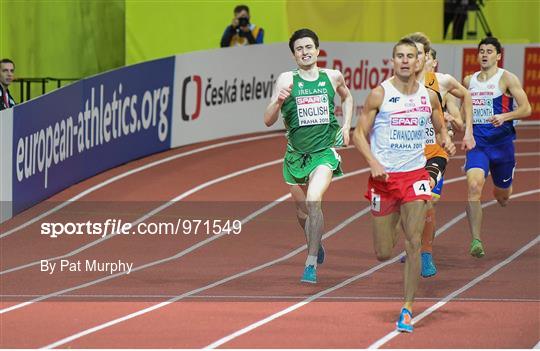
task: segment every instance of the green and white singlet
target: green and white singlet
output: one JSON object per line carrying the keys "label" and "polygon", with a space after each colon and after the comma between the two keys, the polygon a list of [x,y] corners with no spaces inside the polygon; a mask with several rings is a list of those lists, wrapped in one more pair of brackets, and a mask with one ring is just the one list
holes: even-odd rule
{"label": "green and white singlet", "polygon": [[293,87],[290,95],[283,104],[281,110],[287,130],[288,143],[284,163],[283,173],[285,180],[288,184],[306,184],[312,171],[319,165],[325,165],[331,169],[336,177],[343,174],[340,165],[340,158],[333,148],[344,144],[341,128],[334,115],[334,100],[335,92],[327,73],[320,69],[318,80],[308,81],[301,78],[298,71],[293,71]]}

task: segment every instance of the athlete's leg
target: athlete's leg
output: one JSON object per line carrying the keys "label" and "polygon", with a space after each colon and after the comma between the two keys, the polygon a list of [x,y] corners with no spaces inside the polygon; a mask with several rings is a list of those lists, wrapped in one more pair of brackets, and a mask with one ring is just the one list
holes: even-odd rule
{"label": "athlete's leg", "polygon": [[407,258],[404,269],[404,308],[412,312],[412,307],[420,276],[420,262],[421,234],[423,229],[426,212],[426,201],[422,200],[417,200],[406,203],[401,206],[401,219],[405,235],[405,247],[407,254]]}
{"label": "athlete's leg", "polygon": [[441,156],[436,156],[426,161],[426,170],[430,176],[430,187],[432,190],[432,200],[428,203],[425,223],[422,235],[422,252],[432,253],[432,244],[434,239],[435,229],[435,209],[434,205],[438,200],[441,194],[443,182],[443,175],[446,168],[447,160]]}
{"label": "athlete's leg", "polygon": [[[294,201],[296,209],[296,214],[298,222],[304,232],[305,230],[305,225],[308,214],[307,215],[306,198],[306,185],[290,185],[290,192]],[[307,242],[307,235],[306,240]]]}
{"label": "athlete's leg", "polygon": [[373,234],[373,240],[376,256],[379,261],[385,261],[391,258],[393,249],[397,241],[397,227],[399,219],[399,212],[394,212],[383,216],[373,216],[373,223],[374,227]]}
{"label": "athlete's leg", "polygon": [[427,203],[425,224],[422,235],[422,252],[432,253],[433,249],[433,244],[436,226],[436,216],[435,218],[436,210],[436,204],[440,198],[433,197],[432,200]]}
{"label": "athlete's leg", "polygon": [[[306,239],[306,243],[309,243],[305,227],[306,221],[308,216],[308,212],[306,204],[306,198],[307,186],[303,185],[292,185],[290,191],[295,203],[297,219],[299,224],[304,232]],[[325,257],[325,251],[321,242],[317,255],[317,264],[323,264]]]}
{"label": "athlete's leg", "polygon": [[436,275],[437,269],[433,259],[433,243],[435,235],[436,222],[435,219],[435,204],[438,200],[442,192],[443,180],[443,176],[447,163],[447,159],[441,156],[437,156],[427,160],[426,167],[425,167],[430,177],[430,185],[432,197],[430,201],[427,204],[427,208],[424,227],[423,229],[421,243],[421,275],[426,278]]}
{"label": "athlete's leg", "polygon": [[485,175],[484,170],[477,168],[472,168],[467,171],[468,201],[466,210],[468,219],[470,232],[472,236],[472,240],[470,248],[470,253],[473,257],[482,258],[485,254],[481,238],[481,231],[483,212],[481,205],[481,196],[485,181]]}
{"label": "athlete's leg", "polygon": [[322,199],[324,194],[332,180],[332,170],[326,166],[319,166],[311,173],[306,196],[306,205],[308,216],[305,225],[308,241],[308,255],[316,257],[320,244],[324,226],[324,220],[322,210]]}
{"label": "athlete's leg", "polygon": [[480,258],[485,255],[481,239],[482,212],[481,201],[481,197],[486,177],[489,171],[489,159],[487,154],[483,148],[476,146],[475,148],[467,152],[465,168],[467,175],[467,186],[468,190],[466,210],[472,239],[470,250],[470,254],[474,257]]}
{"label": "athlete's leg", "polygon": [[512,186],[511,186],[507,188],[500,188],[496,186],[494,186],[493,194],[495,198],[502,207],[506,206],[512,193]]}
{"label": "athlete's leg", "polygon": [[435,235],[436,229],[436,206],[439,201],[440,197],[433,196],[431,200],[427,204],[426,219],[424,228],[422,236],[422,252],[432,253],[433,249],[433,243]]}
{"label": "athlete's leg", "polygon": [[319,166],[311,173],[306,195],[306,206],[308,215],[305,224],[305,230],[307,238],[308,255],[306,260],[304,272],[301,279],[302,282],[311,283],[317,283],[317,278],[316,269],[318,261],[318,253],[321,247],[321,241],[324,225],[324,220],[322,210],[322,198],[332,179],[332,170],[326,166]]}
{"label": "athlete's leg", "polygon": [[467,213],[471,235],[475,239],[481,240],[480,234],[481,232],[482,215],[481,200],[482,191],[485,184],[485,175],[484,170],[477,168],[472,168],[467,171],[468,202]]}

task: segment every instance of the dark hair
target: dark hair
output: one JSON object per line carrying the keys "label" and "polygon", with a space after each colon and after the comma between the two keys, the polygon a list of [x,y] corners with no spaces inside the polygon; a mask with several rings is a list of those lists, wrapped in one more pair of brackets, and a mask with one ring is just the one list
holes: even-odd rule
{"label": "dark hair", "polygon": [[298,30],[294,32],[289,40],[289,46],[290,50],[294,53],[294,44],[296,40],[307,37],[312,39],[314,43],[316,48],[319,48],[319,39],[316,33],[309,29],[305,28]]}
{"label": "dark hair", "polygon": [[433,48],[431,48],[430,51],[432,57],[435,61],[437,58],[437,51]]}
{"label": "dark hair", "polygon": [[14,68],[15,66],[15,64],[11,59],[5,58],[0,60],[0,64],[5,63],[9,63],[13,64]]}
{"label": "dark hair", "polygon": [[236,14],[244,10],[249,14],[249,7],[246,5],[239,5],[234,8],[234,14]]}
{"label": "dark hair", "polygon": [[409,46],[413,47],[416,51],[416,56],[418,56],[418,50],[416,46],[415,42],[407,37],[400,39],[400,41],[395,44],[393,48],[392,55],[393,58],[395,55],[396,48],[399,46],[406,45],[404,46]]}
{"label": "dark hair", "polygon": [[424,33],[420,32],[416,32],[410,34],[405,37],[411,40],[416,43],[420,43],[423,44],[424,50],[426,54],[430,52],[431,47],[431,43],[429,39]]}
{"label": "dark hair", "polygon": [[501,48],[501,44],[499,41],[496,37],[487,37],[483,39],[479,42],[478,49],[479,50],[481,45],[492,45],[495,47],[498,54],[501,53],[502,47]]}

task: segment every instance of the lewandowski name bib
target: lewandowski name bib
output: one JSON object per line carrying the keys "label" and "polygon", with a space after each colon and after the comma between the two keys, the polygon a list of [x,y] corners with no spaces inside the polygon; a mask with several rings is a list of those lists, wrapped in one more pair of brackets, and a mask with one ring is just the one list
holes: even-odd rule
{"label": "lewandowski name bib", "polygon": [[426,118],[418,116],[418,112],[427,112],[431,113],[431,109],[427,106],[412,108],[408,113],[399,113],[391,115],[390,120],[390,125],[389,138],[390,148],[396,150],[413,150],[424,149],[425,137]]}

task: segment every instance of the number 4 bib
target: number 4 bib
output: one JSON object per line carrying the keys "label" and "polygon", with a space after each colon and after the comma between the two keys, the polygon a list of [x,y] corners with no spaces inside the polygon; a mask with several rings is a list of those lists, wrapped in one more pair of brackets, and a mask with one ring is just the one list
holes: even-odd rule
{"label": "number 4 bib", "polygon": [[413,188],[415,193],[415,195],[430,195],[431,193],[431,189],[428,180],[420,180],[422,181],[418,181],[413,184]]}

